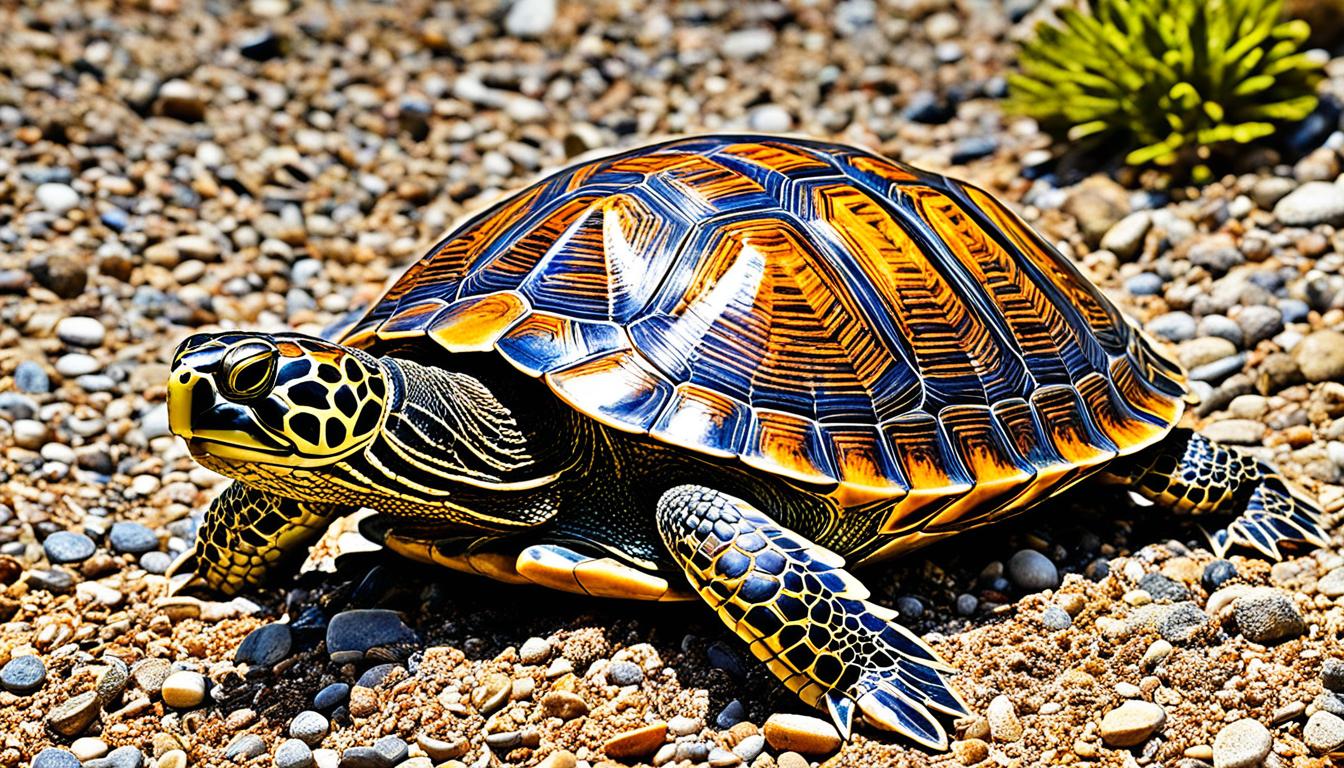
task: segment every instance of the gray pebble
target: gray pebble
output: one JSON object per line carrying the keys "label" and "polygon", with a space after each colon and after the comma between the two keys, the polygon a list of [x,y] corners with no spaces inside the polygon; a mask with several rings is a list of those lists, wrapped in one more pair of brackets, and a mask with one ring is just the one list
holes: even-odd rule
{"label": "gray pebble", "polygon": [[142,554],[157,549],[159,545],[158,538],[153,530],[137,522],[122,521],[113,524],[109,533],[108,541],[114,551],[123,554]]}
{"label": "gray pebble", "polygon": [[265,753],[266,749],[264,741],[257,734],[241,734],[228,744],[225,750],[225,758],[237,762],[242,762]]}
{"label": "gray pebble", "polygon": [[157,551],[151,551],[142,555],[139,561],[140,567],[149,573],[159,575],[165,574],[170,567],[173,561],[172,557],[166,553]]}
{"label": "gray pebble", "polygon": [[375,647],[419,642],[419,638],[413,630],[406,626],[398,612],[381,609],[358,609],[339,613],[332,617],[326,632],[327,649],[332,661],[340,664],[361,660],[368,650]]}
{"label": "gray pebble", "polygon": [[1311,716],[1303,730],[1302,737],[1306,745],[1314,752],[1318,754],[1324,754],[1338,752],[1344,745],[1344,719],[1327,711],[1318,711]]}
{"label": "gray pebble", "polygon": [[1248,360],[1247,352],[1239,352],[1237,354],[1219,359],[1194,368],[1188,373],[1191,379],[1198,382],[1218,382],[1242,370]]}
{"label": "gray pebble", "polygon": [[1145,573],[1138,583],[1138,587],[1148,592],[1155,600],[1177,602],[1189,599],[1189,589],[1184,585],[1160,573]]}
{"label": "gray pebble", "polygon": [[765,745],[765,737],[757,733],[747,737],[732,748],[733,753],[740,757],[744,763],[751,763],[764,751]]}
{"label": "gray pebble", "polygon": [[719,713],[715,719],[715,726],[721,730],[726,730],[736,724],[745,720],[746,716],[745,708],[739,699],[732,699]]}
{"label": "gray pebble", "polygon": [[1217,590],[1223,583],[1237,576],[1236,568],[1230,561],[1220,559],[1211,562],[1206,566],[1201,576],[1201,586],[1210,594]]}
{"label": "gray pebble", "polygon": [[1321,676],[1323,685],[1326,689],[1337,692],[1344,692],[1344,660],[1332,659],[1327,659],[1322,666]]}
{"label": "gray pebble", "polygon": [[1041,615],[1042,624],[1048,629],[1052,631],[1058,631],[1066,629],[1071,626],[1072,620],[1068,613],[1058,606],[1051,605],[1044,610]]}
{"label": "gray pebble", "polygon": [[1188,601],[1176,603],[1167,608],[1157,621],[1157,628],[1160,636],[1171,644],[1180,644],[1189,641],[1191,637],[1209,622],[1209,618],[1195,603]]}
{"label": "gray pebble", "polygon": [[320,711],[329,711],[345,703],[349,698],[350,686],[342,682],[337,682],[324,687],[314,696],[313,706]]}
{"label": "gray pebble", "polygon": [[315,711],[307,710],[300,713],[292,720],[289,731],[291,737],[298,739],[311,746],[316,746],[325,738],[329,730],[329,723],[326,717]]}
{"label": "gray pebble", "polygon": [[1233,615],[1243,636],[1254,642],[1265,644],[1298,636],[1305,631],[1306,625],[1289,595],[1280,591],[1265,589],[1237,599],[1233,603]]}
{"label": "gray pebble", "polygon": [[113,750],[102,758],[85,762],[82,768],[141,768],[145,760],[143,753],[137,748],[132,746],[124,746]]}
{"label": "gray pebble", "polygon": [[47,748],[38,753],[33,759],[30,768],[81,768],[81,761],[67,750],[58,748]]}
{"label": "gray pebble", "polygon": [[347,749],[342,753],[338,768],[390,768],[394,764],[387,761],[378,751],[371,747],[361,746]]}
{"label": "gray pebble", "polygon": [[1007,573],[1009,578],[1018,589],[1028,593],[1059,587],[1060,579],[1057,567],[1044,555],[1034,550],[1025,549],[1014,554],[1007,564]]}
{"label": "gray pebble", "polygon": [[81,533],[70,531],[58,531],[48,536],[42,544],[47,557],[52,563],[61,564],[82,562],[92,556],[97,548],[93,540]]}
{"label": "gray pebble", "polygon": [[1241,312],[1237,315],[1236,322],[1240,327],[1247,347],[1252,347],[1262,340],[1269,339],[1283,331],[1285,326],[1283,314],[1280,309],[1265,305],[1251,305],[1242,308]]}
{"label": "gray pebble", "polygon": [[1211,336],[1225,339],[1231,342],[1239,348],[1244,344],[1244,334],[1240,325],[1226,316],[1219,314],[1205,315],[1198,323],[1197,333],[1202,336]]}
{"label": "gray pebble", "polygon": [[1158,295],[1162,292],[1164,281],[1159,275],[1149,272],[1145,272],[1133,276],[1125,281],[1125,289],[1134,296],[1153,296]]}
{"label": "gray pebble", "polygon": [[235,652],[234,663],[262,667],[271,667],[289,656],[292,643],[291,631],[287,624],[271,623],[255,629],[246,636]]}
{"label": "gray pebble", "polygon": [[56,334],[59,339],[68,344],[88,348],[101,346],[106,338],[106,328],[97,318],[81,316],[64,317],[56,326]]}
{"label": "gray pebble", "polygon": [[39,690],[45,682],[47,673],[45,666],[41,659],[35,655],[23,655],[10,659],[0,670],[0,684],[8,691],[15,694],[26,695]]}
{"label": "gray pebble", "polygon": [[1321,224],[1344,225],[1344,186],[1322,181],[1314,181],[1303,184],[1282,198],[1274,205],[1273,213],[1280,222],[1287,225],[1309,227]]}
{"label": "gray pebble", "polygon": [[274,768],[309,768],[315,764],[311,748],[304,741],[297,738],[292,738],[283,742],[277,749],[274,755]]}
{"label": "gray pebble", "polygon": [[14,384],[19,391],[31,394],[48,394],[51,389],[50,379],[41,364],[30,360],[24,360],[17,365],[14,374]]}
{"label": "gray pebble", "polygon": [[958,615],[963,616],[969,616],[973,615],[978,607],[978,599],[973,595],[963,593],[957,596],[955,603],[955,610]]}
{"label": "gray pebble", "polygon": [[639,685],[644,680],[644,673],[638,665],[628,661],[619,661],[609,665],[606,670],[606,677],[609,684],[618,686]]}
{"label": "gray pebble", "polygon": [[67,379],[77,379],[83,376],[88,375],[100,370],[101,366],[97,359],[90,355],[80,352],[62,355],[55,363],[56,373]]}
{"label": "gray pebble", "polygon": [[1138,211],[1127,215],[1108,229],[1100,241],[1100,248],[1114,252],[1122,261],[1134,258],[1142,248],[1145,237],[1152,225],[1151,213],[1144,211]]}
{"label": "gray pebble", "polygon": [[1162,314],[1149,320],[1146,325],[1148,332],[1160,338],[1174,342],[1186,341],[1194,338],[1197,332],[1197,322],[1194,317],[1185,312],[1178,311]]}
{"label": "gray pebble", "polygon": [[407,742],[393,734],[378,739],[372,747],[391,765],[396,765],[407,758],[409,748]]}

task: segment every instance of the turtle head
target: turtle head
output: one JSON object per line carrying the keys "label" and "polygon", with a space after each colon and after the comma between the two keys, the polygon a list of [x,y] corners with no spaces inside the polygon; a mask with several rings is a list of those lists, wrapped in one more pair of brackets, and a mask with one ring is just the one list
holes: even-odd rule
{"label": "turtle head", "polygon": [[167,392],[170,429],[188,442],[194,456],[211,468],[237,477],[254,464],[267,464],[277,468],[314,469],[329,465],[366,446],[377,434],[387,410],[388,388],[384,370],[376,359],[364,352],[305,335],[227,332],[193,335],[182,342],[174,356]]}

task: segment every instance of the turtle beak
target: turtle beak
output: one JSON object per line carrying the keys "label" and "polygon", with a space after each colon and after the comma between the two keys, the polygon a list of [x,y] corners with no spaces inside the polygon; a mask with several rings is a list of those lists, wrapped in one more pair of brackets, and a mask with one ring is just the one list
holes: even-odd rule
{"label": "turtle beak", "polygon": [[167,404],[170,431],[187,441],[194,454],[213,453],[236,454],[231,448],[279,455],[288,454],[290,447],[268,434],[257,422],[246,405],[233,402],[220,394],[215,379],[222,360],[231,347],[210,337],[193,336],[183,343],[176,354],[168,383]]}

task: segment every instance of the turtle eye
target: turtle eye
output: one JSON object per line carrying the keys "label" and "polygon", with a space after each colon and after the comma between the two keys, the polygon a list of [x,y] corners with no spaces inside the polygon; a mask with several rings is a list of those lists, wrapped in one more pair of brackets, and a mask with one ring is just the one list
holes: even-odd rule
{"label": "turtle eye", "polygon": [[276,377],[278,350],[267,342],[256,340],[237,345],[226,353],[215,378],[217,386],[221,394],[232,400],[245,402],[258,399],[268,394]]}

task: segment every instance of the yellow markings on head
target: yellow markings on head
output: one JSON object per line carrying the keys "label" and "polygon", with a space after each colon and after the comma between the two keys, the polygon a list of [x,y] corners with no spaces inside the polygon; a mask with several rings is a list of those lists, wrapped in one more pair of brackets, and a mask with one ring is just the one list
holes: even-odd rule
{"label": "yellow markings on head", "polygon": [[429,330],[430,337],[447,350],[454,352],[489,351],[503,334],[528,312],[529,308],[525,299],[517,293],[502,292],[457,302],[441,312],[434,320]]}

